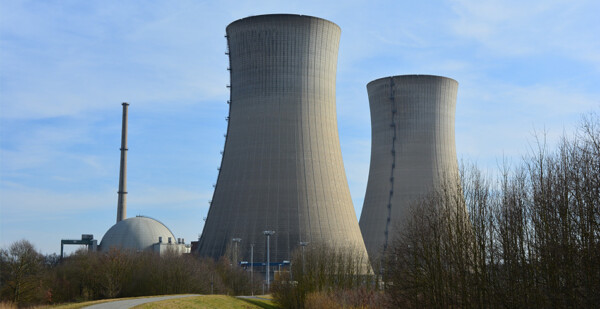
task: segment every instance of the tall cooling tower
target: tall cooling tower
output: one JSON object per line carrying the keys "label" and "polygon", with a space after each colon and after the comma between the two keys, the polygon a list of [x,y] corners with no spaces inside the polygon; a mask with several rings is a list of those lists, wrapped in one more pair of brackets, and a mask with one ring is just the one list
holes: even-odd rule
{"label": "tall cooling tower", "polygon": [[454,130],[456,100],[458,84],[455,80],[439,76],[423,75],[405,75],[382,78],[372,81],[367,86],[371,115],[372,133],[371,161],[366,193],[360,220],[360,227],[370,258],[375,259],[381,255],[393,238],[397,230],[402,228],[410,216],[410,204],[418,198],[425,196],[433,188],[441,186],[446,177],[456,177],[458,172]]}
{"label": "tall cooling tower", "polygon": [[337,55],[341,30],[336,24],[320,18],[297,15],[262,15],[237,20],[226,27],[230,62],[231,95],[228,128],[221,166],[212,201],[199,244],[200,255],[218,258],[226,253],[227,248],[241,248],[238,257],[249,262],[252,244],[255,262],[266,261],[266,238],[262,231],[276,231],[270,238],[270,262],[279,262],[290,259],[291,252],[303,241],[311,245],[324,244],[334,247],[355,247],[362,255],[366,252],[352,203],[342,160],[337,128],[335,94]]}

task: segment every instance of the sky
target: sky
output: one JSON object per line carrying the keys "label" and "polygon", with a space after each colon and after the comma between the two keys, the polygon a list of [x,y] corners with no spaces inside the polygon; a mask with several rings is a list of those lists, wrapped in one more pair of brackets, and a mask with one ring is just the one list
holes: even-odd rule
{"label": "sky", "polygon": [[287,1],[24,1],[0,0],[0,249],[25,238],[44,254],[60,252],[60,239],[79,239],[82,234],[93,234],[98,241],[115,222],[116,216],[122,102],[129,102],[127,216],[145,215],[159,220],[187,242],[198,239],[209,206],[225,140],[229,76],[227,66],[225,27],[235,20],[253,15],[285,13],[319,16],[340,25],[342,32],[338,57],[336,98],[338,123],[343,158],[356,214],[360,216],[367,182],[370,156],[370,120],[366,84],[379,77],[408,74],[430,74],[451,77],[459,82],[456,112],[456,142],[458,159],[478,164],[483,169],[494,170],[501,161],[518,162],[535,141],[535,132],[542,132],[551,146],[562,135],[574,131],[583,114],[600,111],[600,2],[596,0],[519,1],[507,0],[388,1],[366,0],[332,1],[319,0]]}

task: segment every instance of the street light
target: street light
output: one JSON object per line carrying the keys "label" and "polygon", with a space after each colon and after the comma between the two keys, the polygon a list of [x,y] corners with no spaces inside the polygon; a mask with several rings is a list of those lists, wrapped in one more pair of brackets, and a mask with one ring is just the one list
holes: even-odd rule
{"label": "street light", "polygon": [[253,263],[254,265],[253,257],[253,253],[254,243],[250,244],[251,248],[251,262],[250,266],[251,270],[251,284],[252,296],[254,296],[253,283]]}
{"label": "street light", "polygon": [[275,232],[271,230],[267,230],[262,233],[266,236],[267,250],[266,273],[266,278],[267,290],[270,290],[270,242],[270,236],[276,233]]}
{"label": "street light", "polygon": [[299,243],[302,248],[302,273],[304,276],[305,270],[304,253],[305,247],[310,243],[308,242],[301,242],[303,241],[299,242]]}
{"label": "street light", "polygon": [[237,263],[238,255],[238,243],[240,243],[242,239],[240,238],[232,238],[232,242],[236,243],[235,244],[234,255],[234,265],[238,264]]}

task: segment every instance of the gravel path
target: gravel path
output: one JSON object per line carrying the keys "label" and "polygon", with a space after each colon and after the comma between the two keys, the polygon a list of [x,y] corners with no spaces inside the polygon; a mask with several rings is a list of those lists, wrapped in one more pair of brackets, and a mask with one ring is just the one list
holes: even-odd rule
{"label": "gravel path", "polygon": [[129,308],[146,303],[160,301],[170,299],[189,297],[196,296],[201,296],[198,294],[188,294],[184,295],[177,295],[157,297],[140,298],[134,299],[125,300],[109,302],[94,305],[85,307],[83,308],[92,309],[125,309]]}
{"label": "gravel path", "polygon": [[262,300],[273,301],[273,299],[269,298],[262,297],[258,296],[235,296],[238,298],[255,299]]}

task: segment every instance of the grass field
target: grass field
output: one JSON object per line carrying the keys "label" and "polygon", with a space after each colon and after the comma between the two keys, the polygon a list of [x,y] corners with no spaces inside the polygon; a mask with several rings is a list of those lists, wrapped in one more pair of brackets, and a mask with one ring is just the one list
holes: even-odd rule
{"label": "grass field", "polygon": [[207,296],[186,297],[188,298],[174,299],[144,304],[134,307],[137,309],[152,309],[175,308],[188,308],[217,309],[225,308],[240,309],[258,309],[262,308],[267,309],[280,309],[272,301],[261,299],[256,299],[238,298],[230,296],[220,295],[205,295]]}
{"label": "grass field", "polygon": [[[77,309],[93,305],[102,303],[122,300],[140,298],[145,298],[143,297],[132,297],[130,298],[125,298],[109,299],[90,301],[85,302],[73,303],[54,305],[40,305],[28,307],[26,308],[33,309],[45,309],[49,308],[56,309]],[[0,309],[16,309],[18,308],[15,304],[8,302],[0,302]],[[155,296],[158,297],[160,296]]]}
{"label": "grass field", "polygon": [[[253,309],[279,309],[280,307],[270,300],[271,296],[259,296],[263,299],[256,299],[238,298],[230,296],[220,295],[207,295],[203,296],[195,296],[183,298],[166,300],[143,304],[135,307],[144,309],[153,308],[197,308],[210,309],[214,308]],[[30,309],[77,309],[101,303],[138,298],[147,298],[145,297],[135,297],[131,298],[122,298],[101,300],[50,306],[38,306],[30,307]],[[0,309],[17,309],[16,305],[6,302],[0,302]]]}

